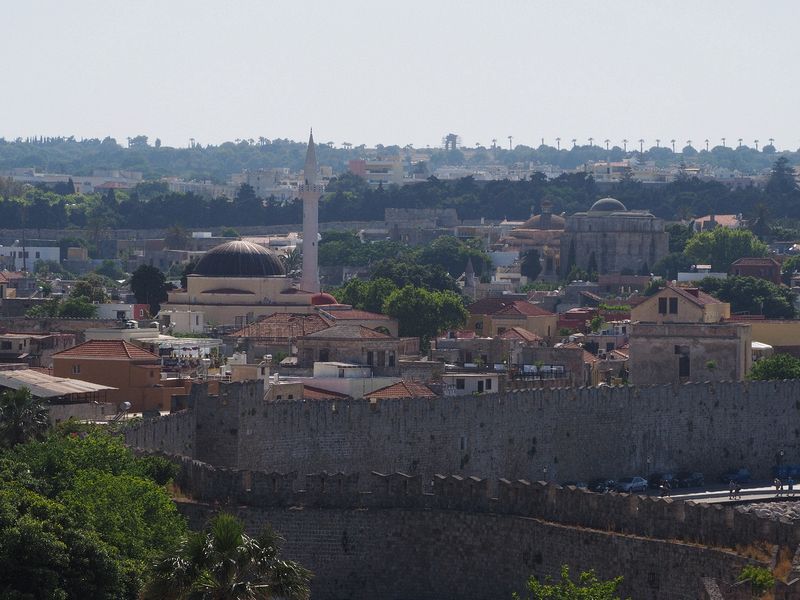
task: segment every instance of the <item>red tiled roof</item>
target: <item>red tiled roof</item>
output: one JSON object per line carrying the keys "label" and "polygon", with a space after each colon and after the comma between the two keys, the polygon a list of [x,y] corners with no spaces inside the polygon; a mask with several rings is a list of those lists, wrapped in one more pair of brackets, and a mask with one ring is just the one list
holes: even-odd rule
{"label": "red tiled roof", "polygon": [[393,339],[392,336],[369,328],[362,325],[345,324],[343,325],[335,325],[327,329],[303,336],[309,339]]}
{"label": "red tiled roof", "polygon": [[347,395],[342,393],[326,390],[308,385],[304,385],[303,398],[313,400],[342,399],[346,399],[351,398]]}
{"label": "red tiled roof", "polygon": [[331,326],[329,322],[318,314],[305,314],[275,313],[230,334],[234,337],[259,338],[274,338],[290,340],[326,329]]}
{"label": "red tiled roof", "polygon": [[[713,215],[715,223],[720,226],[731,228],[735,228],[739,226],[741,221],[736,214],[732,214],[730,215]],[[694,219],[695,223],[699,223],[703,224],[711,221],[712,215],[707,215]]]}
{"label": "red tiled roof", "polygon": [[[666,289],[674,291],[689,301],[697,305],[702,307],[709,304],[722,304],[722,301],[696,288],[685,288],[669,284],[663,289]],[[657,297],[660,294],[656,294]]]}
{"label": "red tiled roof", "polygon": [[379,313],[355,309],[327,310],[325,308],[321,308],[321,312],[335,320],[390,320],[389,316]]}
{"label": "red tiled roof", "polygon": [[470,305],[467,309],[470,314],[477,315],[527,316],[551,316],[554,314],[537,305],[521,300],[510,300],[499,298],[485,298]]}
{"label": "red tiled roof", "polygon": [[780,263],[772,257],[743,257],[733,262],[731,266],[757,266],[780,267]]}
{"label": "red tiled roof", "polygon": [[156,361],[160,360],[158,356],[130,343],[123,340],[91,340],[81,344],[54,354],[53,358],[73,358],[119,360],[147,360]]}
{"label": "red tiled roof", "polygon": [[401,381],[386,387],[381,388],[365,395],[367,399],[376,398],[432,398],[437,396],[431,389],[424,385],[416,382],[408,381]]}
{"label": "red tiled roof", "polygon": [[501,339],[508,340],[515,339],[530,342],[541,342],[542,338],[538,335],[528,330],[521,327],[513,327],[508,329],[498,336]]}

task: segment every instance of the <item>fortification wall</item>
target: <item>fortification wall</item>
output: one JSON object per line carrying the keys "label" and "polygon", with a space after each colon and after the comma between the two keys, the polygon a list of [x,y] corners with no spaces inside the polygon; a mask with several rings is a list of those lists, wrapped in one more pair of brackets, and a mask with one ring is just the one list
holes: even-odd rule
{"label": "fortification wall", "polygon": [[159,418],[145,419],[139,424],[126,429],[124,435],[126,444],[134,448],[163,453],[170,456],[193,456],[195,452],[195,437],[196,425],[194,411],[184,410],[172,414],[167,418]]}
{"label": "fortification wall", "polygon": [[[286,540],[282,554],[310,568],[316,574],[312,582],[312,597],[318,600],[374,600],[470,600],[509,599],[513,591],[522,592],[528,575],[557,577],[562,564],[570,564],[573,574],[593,567],[601,578],[625,576],[621,597],[675,600],[701,597],[700,576],[707,576],[727,582],[749,561],[732,553],[695,546],[574,528],[515,516],[464,513],[456,511],[417,511],[398,509],[353,510],[308,508],[301,510],[241,507],[232,511],[243,519],[252,534],[269,522]],[[192,527],[200,527],[216,509],[208,505],[180,504]]]}
{"label": "fortification wall", "polygon": [[562,481],[684,470],[703,471],[710,482],[731,467],[748,467],[755,477],[767,479],[780,451],[786,463],[800,463],[800,381],[787,381],[527,390],[502,394],[424,399],[325,401],[280,401],[264,403],[259,383],[240,383],[221,386],[220,396],[209,396],[202,386],[192,386],[197,426],[197,449],[192,456],[212,463],[254,470],[286,472],[394,472],[420,474],[428,486],[436,472],[493,478]]}
{"label": "fortification wall", "polygon": [[[670,540],[728,549],[773,544],[792,549],[800,545],[800,527],[791,522],[765,519],[729,506],[704,504],[628,494],[598,494],[579,489],[538,482],[500,480],[493,486],[485,479],[436,474],[431,492],[424,492],[422,478],[399,473],[307,474],[250,471],[217,467],[186,457],[173,457],[180,467],[177,482],[183,493],[198,501],[261,507],[308,507],[356,510],[360,509],[453,510],[468,512],[513,515],[567,525],[654,539]],[[497,487],[497,495],[491,495],[490,487]]]}
{"label": "fortification wall", "polygon": [[[229,389],[227,412],[239,412],[238,455],[235,464],[242,468],[273,471],[399,471],[422,475],[429,481],[437,471],[494,478],[503,477],[557,481],[612,477],[671,470],[702,470],[710,481],[732,467],[748,467],[756,478],[768,478],[779,451],[783,450],[785,462],[800,463],[800,381],[768,382],[691,384],[668,386],[530,390],[493,395],[423,399],[294,402],[282,401],[266,404],[245,384],[238,390]],[[212,447],[205,456],[214,463]]]}

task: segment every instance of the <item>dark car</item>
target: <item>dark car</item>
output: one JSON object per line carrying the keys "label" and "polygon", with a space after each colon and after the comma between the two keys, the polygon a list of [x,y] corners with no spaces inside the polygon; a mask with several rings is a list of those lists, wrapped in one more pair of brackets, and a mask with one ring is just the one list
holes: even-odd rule
{"label": "dark car", "polygon": [[680,472],[675,475],[677,487],[688,488],[700,487],[704,486],[705,482],[703,473],[697,472]]}
{"label": "dark car", "polygon": [[751,475],[748,469],[742,468],[737,469],[733,469],[723,474],[720,479],[723,483],[727,483],[732,481],[735,483],[742,484],[747,483],[751,480]]}
{"label": "dark car", "polygon": [[612,479],[600,478],[602,479],[595,479],[589,482],[588,489],[593,492],[603,493],[611,491],[615,488],[616,481]]}
{"label": "dark car", "polygon": [[651,489],[658,489],[665,481],[669,484],[670,488],[674,488],[678,487],[678,482],[676,476],[671,473],[666,472],[664,473],[654,473],[648,476],[648,487]]}

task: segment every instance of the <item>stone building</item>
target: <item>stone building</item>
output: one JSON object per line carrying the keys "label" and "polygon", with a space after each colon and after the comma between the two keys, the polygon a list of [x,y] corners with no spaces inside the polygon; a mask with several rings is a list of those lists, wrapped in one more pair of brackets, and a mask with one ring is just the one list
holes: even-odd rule
{"label": "stone building", "polygon": [[400,355],[405,353],[404,340],[360,325],[338,325],[300,337],[297,341],[298,355],[298,367],[309,368],[316,362],[341,362],[372,367],[376,375],[398,376],[400,372],[398,361]]}
{"label": "stone building", "polygon": [[781,263],[774,258],[770,257],[743,257],[732,263],[730,270],[730,274],[734,276],[747,276],[765,280],[777,285],[781,285]]}
{"label": "stone building", "polygon": [[742,323],[635,323],[630,340],[629,381],[633,384],[656,384],[713,381],[743,381],[752,366],[752,338],[750,325]]}
{"label": "stone building", "polygon": [[503,298],[489,297],[474,303],[467,307],[468,315],[466,329],[473,330],[479,335],[493,337],[502,333],[514,327],[520,327],[546,340],[551,340],[557,333],[558,316],[538,306],[523,300],[510,300]]}
{"label": "stone building", "polygon": [[149,411],[167,411],[171,409],[171,396],[186,394],[191,384],[188,380],[161,380],[161,361],[158,356],[124,340],[91,340],[53,355],[53,376],[77,379],[116,388],[107,392],[108,401],[116,404],[126,401],[130,402],[132,412]]}
{"label": "stone building", "polygon": [[560,239],[560,258],[561,274],[566,276],[574,265],[588,271],[593,262],[599,274],[626,272],[639,273],[645,266],[649,269],[669,252],[668,244],[669,236],[664,230],[664,222],[647,211],[629,210],[619,201],[613,198],[603,198],[594,203],[588,212],[577,213],[566,218],[564,232]]}
{"label": "stone building", "polygon": [[680,383],[692,381],[743,381],[752,366],[752,336],[750,323],[724,322],[730,315],[730,305],[694,288],[685,288],[669,285],[631,310],[633,323],[629,339],[630,349],[630,382],[635,384]]}
{"label": "stone building", "polygon": [[242,327],[260,317],[278,313],[313,313],[317,305],[335,303],[334,299],[327,294],[300,289],[286,275],[282,262],[276,254],[257,244],[238,240],[225,243],[206,253],[196,266],[194,272],[187,277],[187,289],[169,292],[165,309],[175,311],[203,311],[207,325]]}
{"label": "stone building", "polygon": [[504,237],[499,240],[498,248],[505,250],[516,250],[521,254],[529,250],[535,250],[539,253],[542,269],[539,278],[544,280],[557,278],[560,268],[561,255],[560,250],[561,245],[560,241],[565,229],[565,218],[552,213],[552,202],[544,199],[541,204],[541,214],[532,216],[521,225],[511,231]]}

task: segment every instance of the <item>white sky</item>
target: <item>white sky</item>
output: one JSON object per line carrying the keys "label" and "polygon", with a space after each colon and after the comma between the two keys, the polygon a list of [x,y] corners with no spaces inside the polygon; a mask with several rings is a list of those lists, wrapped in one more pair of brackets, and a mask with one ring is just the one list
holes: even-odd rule
{"label": "white sky", "polygon": [[668,2],[548,0],[269,1],[265,0],[3,0],[1,14],[0,136],[63,135],[90,137],[146,135],[180,147],[193,137],[203,144],[258,136],[304,140],[311,125],[319,141],[434,146],[447,131],[460,134],[465,145],[491,142],[536,145],[562,137],[562,147],[575,137],[580,143],[645,139],[648,146],[675,138],[680,148],[690,138],[696,147],[744,138],[746,144],[774,137],[779,149],[800,147],[799,1],[673,0]]}

